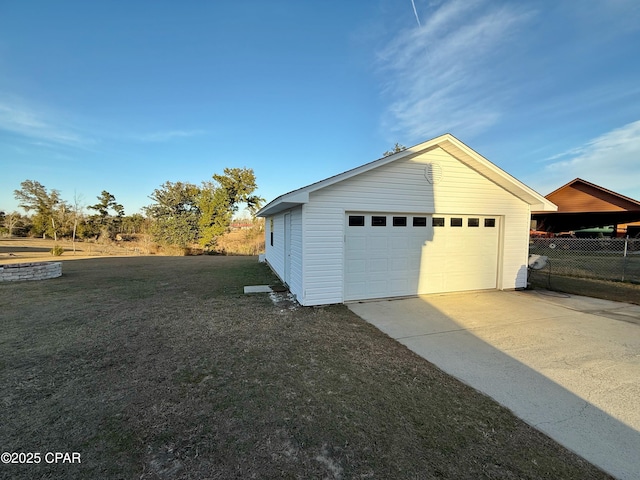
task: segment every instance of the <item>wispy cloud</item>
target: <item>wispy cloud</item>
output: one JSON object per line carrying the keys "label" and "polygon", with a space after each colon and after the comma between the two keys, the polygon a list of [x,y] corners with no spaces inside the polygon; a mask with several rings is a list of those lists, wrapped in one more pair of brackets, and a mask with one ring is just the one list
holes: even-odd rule
{"label": "wispy cloud", "polygon": [[137,140],[145,142],[165,142],[170,141],[177,138],[181,138],[192,137],[202,135],[206,133],[204,130],[168,130],[166,131],[160,131],[148,134],[140,135],[136,137]]}
{"label": "wispy cloud", "polygon": [[84,147],[95,143],[96,141],[83,135],[76,129],[65,125],[63,121],[55,116],[26,106],[20,102],[12,102],[0,99],[0,131],[8,132],[26,137],[36,142],[46,142],[69,146]]}
{"label": "wispy cloud", "polygon": [[144,134],[129,134],[119,133],[107,127],[102,128],[99,135],[88,133],[86,128],[82,129],[67,119],[68,115],[54,112],[46,108],[35,108],[25,101],[13,99],[9,100],[0,98],[0,132],[7,132],[28,138],[33,145],[61,145],[79,148],[88,148],[98,143],[97,137],[103,141],[110,141],[131,140],[148,143],[159,143],[171,141],[176,139],[192,137],[205,134],[204,130],[184,130],[176,129],[160,130]]}
{"label": "wispy cloud", "polygon": [[421,27],[404,31],[395,37],[379,55],[386,83],[384,93],[390,97],[388,128],[396,132],[401,132],[412,140],[419,140],[448,131],[467,136],[483,130],[497,121],[501,114],[501,103],[507,87],[492,63],[520,26],[531,17],[531,13],[514,4],[500,6],[480,0],[453,0],[437,7],[427,18],[423,15]]}
{"label": "wispy cloud", "polygon": [[617,191],[633,198],[640,199],[640,186],[638,182],[640,175],[640,120],[608,132],[570,150],[551,157],[546,160],[550,161],[531,182],[541,192],[548,193],[571,180],[578,177],[612,190]]}

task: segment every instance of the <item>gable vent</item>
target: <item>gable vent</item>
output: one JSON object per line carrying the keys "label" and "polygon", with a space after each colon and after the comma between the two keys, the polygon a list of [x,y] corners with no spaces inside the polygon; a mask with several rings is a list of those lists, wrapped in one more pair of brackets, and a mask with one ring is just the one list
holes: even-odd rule
{"label": "gable vent", "polygon": [[425,168],[425,176],[429,183],[433,184],[437,184],[442,180],[443,174],[442,166],[438,163],[428,163]]}

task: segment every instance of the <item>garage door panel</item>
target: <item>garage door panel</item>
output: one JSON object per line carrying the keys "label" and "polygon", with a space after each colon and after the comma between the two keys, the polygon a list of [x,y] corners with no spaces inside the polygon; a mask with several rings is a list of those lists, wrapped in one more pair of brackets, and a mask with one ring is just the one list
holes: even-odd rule
{"label": "garage door panel", "polygon": [[368,291],[372,294],[376,296],[372,298],[385,296],[388,289],[388,281],[385,279],[380,279],[376,280],[371,280],[367,281],[367,285]]}
{"label": "garage door panel", "polygon": [[410,270],[410,266],[407,257],[403,257],[399,258],[390,258],[390,265],[389,270],[391,273],[398,272],[404,277],[404,274]]}
{"label": "garage door panel", "polygon": [[408,239],[405,232],[404,236],[394,235],[394,236],[391,240],[390,245],[392,249],[397,250],[406,250],[410,248],[410,246],[409,237]]}
{"label": "garage door panel", "polygon": [[349,259],[346,263],[346,268],[349,272],[355,276],[357,274],[366,274],[366,259]]}
{"label": "garage door panel", "polygon": [[465,273],[452,273],[445,276],[444,288],[448,291],[478,290],[495,288],[495,277],[484,275],[471,276]]}
{"label": "garage door panel", "polygon": [[408,281],[405,279],[397,279],[399,280],[394,280],[390,282],[391,296],[401,296],[406,295],[406,290],[408,286]]}
{"label": "garage door panel", "polygon": [[367,290],[365,280],[359,281],[353,280],[346,286],[345,293],[346,298],[354,299],[359,298],[368,298],[362,295],[366,295]]}
{"label": "garage door panel", "polygon": [[368,237],[368,248],[374,251],[376,250],[385,251],[388,249],[388,238],[380,236],[375,236],[371,235],[373,236]]}
{"label": "garage door panel", "polygon": [[347,238],[346,245],[345,249],[346,261],[353,261],[357,259],[364,261],[368,256],[367,239],[363,236],[364,237]]}
{"label": "garage door panel", "polygon": [[441,270],[437,272],[432,272],[429,277],[429,282],[422,281],[419,286],[418,294],[423,294],[436,293],[445,291],[445,277]]}
{"label": "garage door panel", "polygon": [[460,229],[459,231],[452,232],[450,237],[449,237],[444,245],[439,245],[435,248],[440,248],[452,254],[463,252],[469,247],[467,239],[463,237],[463,233]]}
{"label": "garage door panel", "polygon": [[368,270],[369,272],[374,274],[381,273],[385,273],[389,271],[389,262],[387,258],[377,258],[370,262],[370,266]]}

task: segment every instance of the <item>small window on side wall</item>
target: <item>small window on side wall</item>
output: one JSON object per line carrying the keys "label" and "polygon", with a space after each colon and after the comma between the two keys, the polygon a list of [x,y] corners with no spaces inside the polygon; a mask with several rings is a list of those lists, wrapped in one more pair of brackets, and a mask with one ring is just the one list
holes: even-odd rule
{"label": "small window on side wall", "polygon": [[374,226],[386,226],[386,216],[372,216],[371,225]]}
{"label": "small window on side wall", "polygon": [[468,218],[468,227],[479,227],[479,218]]}
{"label": "small window on side wall", "polygon": [[396,227],[406,227],[407,225],[407,217],[398,217],[394,216],[393,219],[393,226]]}
{"label": "small window on side wall", "polygon": [[490,228],[496,227],[495,226],[496,222],[495,219],[496,218],[485,218],[484,221],[484,226]]}
{"label": "small window on side wall", "polygon": [[349,226],[364,226],[365,224],[365,219],[364,215],[350,215],[349,218]]}
{"label": "small window on side wall", "polygon": [[274,236],[273,232],[270,232],[270,245],[273,246],[274,244]]}
{"label": "small window on side wall", "polygon": [[433,217],[432,220],[432,226],[435,227],[444,227],[445,225],[445,219],[442,217]]}
{"label": "small window on side wall", "polygon": [[462,218],[455,217],[450,219],[450,226],[453,227],[462,227],[463,225],[463,223]]}
{"label": "small window on side wall", "polygon": [[416,227],[426,227],[427,225],[427,218],[425,217],[413,217],[413,226]]}

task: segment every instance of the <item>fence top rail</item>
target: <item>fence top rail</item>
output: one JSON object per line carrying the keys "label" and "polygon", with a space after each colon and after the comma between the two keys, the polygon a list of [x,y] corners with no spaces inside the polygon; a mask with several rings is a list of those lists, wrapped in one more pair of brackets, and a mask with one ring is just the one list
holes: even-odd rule
{"label": "fence top rail", "polygon": [[622,242],[620,243],[629,242],[640,242],[640,239],[636,238],[632,238],[608,237],[590,238],[568,237],[555,237],[551,238],[537,237],[531,237],[531,240],[539,241],[544,242],[565,241],[586,242],[594,242],[605,241]]}
{"label": "fence top rail", "polygon": [[609,244],[632,245],[640,245],[640,239],[614,238],[605,237],[603,238],[574,238],[558,237],[556,238],[530,238],[530,243],[543,244],[557,244],[561,243],[582,244],[586,245],[593,244],[601,244],[605,243]]}

